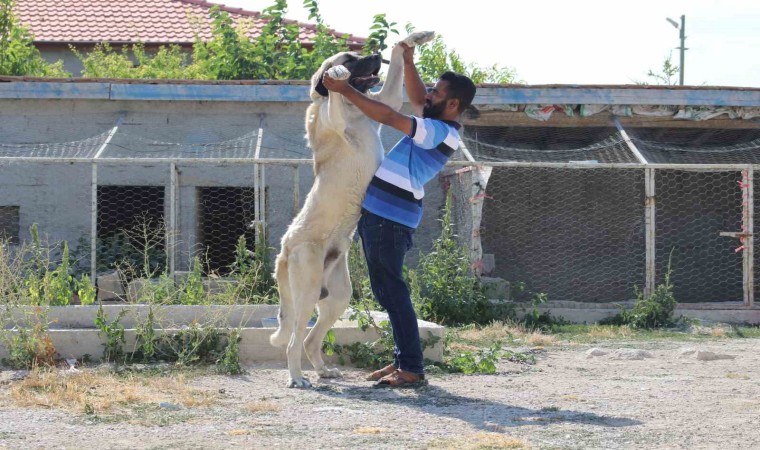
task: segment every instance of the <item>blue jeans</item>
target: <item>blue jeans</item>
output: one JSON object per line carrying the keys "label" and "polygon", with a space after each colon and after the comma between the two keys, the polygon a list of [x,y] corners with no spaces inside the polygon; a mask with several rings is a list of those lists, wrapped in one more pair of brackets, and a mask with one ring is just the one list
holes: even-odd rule
{"label": "blue jeans", "polygon": [[394,365],[404,371],[420,374],[424,373],[422,352],[416,315],[411,301],[409,289],[403,277],[403,267],[405,254],[412,246],[413,229],[364,210],[358,224],[358,233],[361,238],[364,252],[368,267],[371,286],[375,297],[380,305],[387,311],[392,328],[395,346],[394,351],[395,358]]}

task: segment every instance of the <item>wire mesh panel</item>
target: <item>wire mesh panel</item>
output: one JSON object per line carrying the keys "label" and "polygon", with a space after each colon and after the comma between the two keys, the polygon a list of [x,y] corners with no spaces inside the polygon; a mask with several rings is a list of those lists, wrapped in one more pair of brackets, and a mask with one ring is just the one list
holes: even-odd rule
{"label": "wire mesh panel", "polygon": [[585,169],[581,170],[522,167],[513,168],[495,167],[490,177],[484,208],[481,234],[484,254],[493,254],[495,262],[494,274],[511,282],[524,282],[528,291],[547,293],[550,300],[565,300],[589,302],[609,302],[630,300],[633,296],[633,285],[642,285],[645,273],[644,192],[644,170]]}
{"label": "wire mesh panel", "polygon": [[721,236],[720,232],[740,232],[742,228],[742,212],[741,171],[716,172],[672,170],[656,170],[655,174],[656,198],[656,282],[661,284],[668,269],[668,262],[672,254],[671,269],[671,281],[674,286],[674,297],[680,302],[727,301],[741,301],[743,296],[742,271],[742,253],[734,251],[740,245],[736,239]]}
{"label": "wire mesh panel", "polygon": [[534,127],[491,127],[473,126],[464,128],[462,139],[477,161],[559,162],[572,162],[579,161],[619,163],[634,163],[638,162],[627,146],[623,137],[613,128],[564,128]]}
{"label": "wire mesh panel", "polygon": [[752,191],[753,197],[752,213],[753,225],[753,252],[754,260],[752,265],[753,269],[752,277],[754,282],[754,303],[757,304],[760,302],[760,297],[758,297],[760,286],[760,274],[758,270],[758,256],[760,252],[760,247],[757,228],[760,224],[760,186],[757,184],[760,183],[760,172],[754,170],[753,177],[754,178]]}
{"label": "wire mesh panel", "polygon": [[718,129],[686,129],[682,130],[676,129],[635,129],[631,131],[634,143],[649,163],[692,164],[755,164],[760,163],[760,124],[757,129],[722,130]]}
{"label": "wire mesh panel", "polygon": [[182,114],[130,113],[122,118],[117,131],[109,142],[100,158],[204,158],[209,159],[232,158],[254,158],[255,154],[260,120],[258,115],[218,115],[214,116],[193,114]]}
{"label": "wire mesh panel", "polygon": [[167,266],[165,206],[165,186],[147,185],[107,185],[97,187],[97,272],[104,272],[118,268],[130,277],[152,277],[164,272]]}
{"label": "wire mesh panel", "polygon": [[246,243],[246,248],[250,249],[254,248],[255,242],[254,212],[255,208],[255,190],[251,187],[199,187],[198,192],[198,239],[208,271],[220,274],[227,274],[235,261],[235,250],[238,239],[242,237]]}

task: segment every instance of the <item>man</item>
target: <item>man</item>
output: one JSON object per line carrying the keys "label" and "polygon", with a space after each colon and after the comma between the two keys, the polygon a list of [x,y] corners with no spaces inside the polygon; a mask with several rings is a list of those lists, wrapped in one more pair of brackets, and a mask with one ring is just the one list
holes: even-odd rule
{"label": "man", "polygon": [[358,229],[368,266],[372,290],[379,304],[386,309],[393,330],[395,362],[372,373],[367,380],[377,381],[376,386],[398,387],[424,384],[423,358],[417,322],[408,287],[402,275],[405,254],[412,247],[412,236],[420,221],[422,214],[423,186],[439,172],[458,146],[461,113],[472,103],[476,89],[472,81],[465,76],[451,72],[444,73],[429,92],[417,72],[413,58],[414,48],[401,43],[404,50],[404,79],[406,91],[415,116],[404,115],[382,103],[370,99],[344,81],[334,79],[326,74],[323,79],[325,87],[344,96],[370,118],[406,134],[386,156],[370,184],[364,199]]}

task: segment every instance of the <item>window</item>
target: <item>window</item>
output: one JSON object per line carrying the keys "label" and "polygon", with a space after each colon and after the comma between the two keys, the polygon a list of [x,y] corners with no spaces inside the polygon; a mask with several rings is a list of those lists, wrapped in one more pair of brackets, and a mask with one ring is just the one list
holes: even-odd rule
{"label": "window", "polygon": [[[97,232],[98,240],[98,271],[114,269],[116,263],[126,264],[137,271],[136,276],[156,275],[164,270],[166,261],[165,250],[164,199],[164,186],[98,186]],[[150,274],[144,274],[145,262],[143,257],[147,252]]]}
{"label": "window", "polygon": [[20,206],[0,206],[0,241],[8,241],[12,244],[19,244],[19,216]]}
{"label": "window", "polygon": [[255,232],[251,225],[254,220],[254,188],[226,187],[205,187],[198,190],[199,212],[199,241],[206,257],[209,270],[222,274],[228,273],[231,265],[235,260],[236,243],[240,236],[245,236],[248,248],[253,249]]}

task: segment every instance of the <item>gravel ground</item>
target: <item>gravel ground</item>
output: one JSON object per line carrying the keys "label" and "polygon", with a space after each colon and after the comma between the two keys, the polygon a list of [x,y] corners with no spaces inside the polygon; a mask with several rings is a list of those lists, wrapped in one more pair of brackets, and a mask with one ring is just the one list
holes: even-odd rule
{"label": "gravel ground", "polygon": [[[285,364],[250,366],[246,376],[203,375],[191,378],[192,388],[210,392],[215,401],[209,406],[201,407],[149,404],[133,410],[126,416],[104,414],[95,416],[52,409],[15,407],[9,392],[16,382],[6,370],[0,390],[0,448],[198,449],[221,448],[458,448],[588,448],[609,449],[623,448],[760,449],[760,339],[718,339],[696,343],[665,341],[610,343],[597,346],[604,355],[588,356],[592,346],[549,347],[538,355],[535,366],[502,361],[495,375],[434,375],[427,387],[401,390],[374,389],[364,379],[365,371],[345,367],[343,379],[316,382],[312,390],[287,389]],[[698,360],[695,353],[683,351],[686,346],[735,358],[706,361]],[[619,352],[623,349],[637,349],[643,352]]]}

